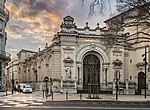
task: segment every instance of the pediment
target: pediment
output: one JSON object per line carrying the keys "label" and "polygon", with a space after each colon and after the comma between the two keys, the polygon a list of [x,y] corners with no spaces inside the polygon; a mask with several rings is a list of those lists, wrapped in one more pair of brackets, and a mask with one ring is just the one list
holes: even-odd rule
{"label": "pediment", "polygon": [[75,21],[73,20],[75,19],[70,16],[66,16],[64,19],[64,21]]}

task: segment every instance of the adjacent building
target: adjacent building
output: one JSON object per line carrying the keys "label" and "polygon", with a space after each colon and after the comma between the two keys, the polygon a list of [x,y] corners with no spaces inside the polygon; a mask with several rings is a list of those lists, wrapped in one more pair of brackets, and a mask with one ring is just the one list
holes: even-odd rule
{"label": "adjacent building", "polygon": [[19,58],[15,57],[13,58],[12,58],[10,62],[8,64],[6,68],[6,73],[8,78],[7,79],[7,86],[9,90],[11,90],[13,85],[15,88],[14,84],[15,85],[20,82],[20,74],[18,72],[18,59]]}
{"label": "adjacent building", "polygon": [[10,59],[10,54],[5,51],[5,47],[7,38],[7,33],[5,32],[5,28],[7,23],[9,19],[9,14],[7,10],[7,8],[6,10],[4,3],[5,5],[6,0],[1,0],[0,3],[0,90],[1,92],[5,85],[4,83],[6,82],[2,79],[6,79],[4,78],[5,76],[5,68]]}
{"label": "adjacent building", "polygon": [[13,85],[15,88],[15,85],[18,85],[16,84],[21,83],[26,80],[26,76],[24,74],[20,74],[22,73],[19,67],[19,65],[24,65],[22,64],[26,61],[25,60],[29,58],[33,55],[37,53],[37,52],[30,51],[28,50],[22,49],[17,55],[19,56],[17,57],[12,58],[10,62],[8,64],[6,68],[6,71],[8,72],[6,72],[8,76],[8,82],[7,80],[9,87],[7,87],[11,89]]}

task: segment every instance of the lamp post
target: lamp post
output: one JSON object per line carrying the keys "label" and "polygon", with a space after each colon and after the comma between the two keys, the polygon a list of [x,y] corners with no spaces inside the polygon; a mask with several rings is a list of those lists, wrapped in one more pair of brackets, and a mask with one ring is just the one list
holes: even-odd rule
{"label": "lamp post", "polygon": [[143,60],[144,62],[145,75],[145,100],[146,98],[146,81],[147,75],[146,75],[147,63],[148,65],[147,60],[147,55],[148,51],[147,53],[147,47],[149,47],[149,45],[146,45],[145,48],[145,53],[141,56],[145,58]]}
{"label": "lamp post", "polygon": [[50,91],[52,98],[53,101],[53,92],[52,88],[53,84],[52,78],[50,78],[50,84],[51,88],[50,86]]}
{"label": "lamp post", "polygon": [[118,100],[118,94],[119,88],[118,84],[120,79],[120,74],[121,76],[120,71],[122,67],[122,63],[119,59],[115,59],[117,60],[113,61],[115,73],[114,72],[116,81],[115,85],[116,91],[116,100]]}
{"label": "lamp post", "polygon": [[14,93],[14,73],[12,71],[12,96]]}
{"label": "lamp post", "polygon": [[118,71],[117,70],[115,75],[116,77],[116,100],[118,100],[118,96],[119,86],[118,85],[120,77],[120,72]]}
{"label": "lamp post", "polygon": [[146,98],[146,73],[147,61],[147,52],[146,54],[147,50],[146,52],[147,47],[145,45],[145,100]]}

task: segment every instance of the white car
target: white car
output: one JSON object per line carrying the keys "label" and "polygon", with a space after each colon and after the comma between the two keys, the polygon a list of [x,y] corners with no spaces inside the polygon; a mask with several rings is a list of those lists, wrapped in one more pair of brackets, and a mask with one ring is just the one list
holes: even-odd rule
{"label": "white car", "polygon": [[32,93],[32,89],[31,86],[25,86],[23,89],[23,93]]}

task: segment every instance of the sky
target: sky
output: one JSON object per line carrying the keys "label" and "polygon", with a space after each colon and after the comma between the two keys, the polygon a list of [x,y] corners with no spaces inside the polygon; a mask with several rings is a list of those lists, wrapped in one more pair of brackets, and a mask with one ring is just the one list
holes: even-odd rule
{"label": "sky", "polygon": [[89,27],[91,28],[95,28],[97,23],[100,23],[100,27],[104,27],[106,25],[102,22],[109,18],[111,14],[115,12],[115,0],[111,0],[111,12],[109,9],[105,9],[104,13],[103,15],[99,13],[98,12],[98,7],[95,9],[97,10],[93,16],[88,16],[89,10],[89,2],[93,0],[87,0],[82,6],[81,0],[8,0],[5,4],[6,8],[8,9],[10,14],[9,17],[9,21],[6,28],[7,36],[6,51],[10,53],[13,57],[14,56],[22,49],[24,49],[34,51],[38,51],[39,48],[43,49],[44,48],[46,43],[51,44],[51,41],[54,35],[55,34],[60,31],[60,26],[63,21],[63,18],[69,15],[74,18],[74,22],[76,23],[77,27],[83,28],[87,22],[89,23]]}

